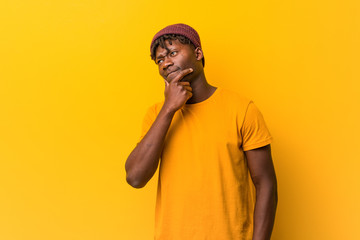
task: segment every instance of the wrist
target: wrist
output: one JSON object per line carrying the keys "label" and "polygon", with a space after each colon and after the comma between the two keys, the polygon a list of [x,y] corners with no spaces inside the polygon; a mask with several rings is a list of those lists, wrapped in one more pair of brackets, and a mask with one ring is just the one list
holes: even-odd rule
{"label": "wrist", "polygon": [[178,110],[166,104],[164,104],[161,110],[164,114],[170,117],[172,117],[175,113],[175,112]]}

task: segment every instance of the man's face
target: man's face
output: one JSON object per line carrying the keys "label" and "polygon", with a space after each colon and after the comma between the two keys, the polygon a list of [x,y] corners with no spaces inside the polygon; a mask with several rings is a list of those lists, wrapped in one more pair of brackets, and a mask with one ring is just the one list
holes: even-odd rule
{"label": "man's face", "polygon": [[192,45],[180,43],[178,40],[165,40],[165,49],[160,46],[156,49],[155,57],[156,55],[155,61],[158,66],[160,75],[167,81],[169,82],[176,77],[178,73],[182,70],[189,68],[193,68],[194,72],[187,75],[181,81],[187,81],[191,82],[191,80],[199,65],[199,61],[197,61],[194,47]]}

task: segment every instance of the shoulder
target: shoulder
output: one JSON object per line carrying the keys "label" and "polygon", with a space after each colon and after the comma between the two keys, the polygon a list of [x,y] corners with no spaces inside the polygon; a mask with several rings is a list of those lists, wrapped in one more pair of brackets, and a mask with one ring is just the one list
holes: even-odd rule
{"label": "shoulder", "polygon": [[163,101],[160,101],[153,104],[149,107],[148,106],[147,113],[145,114],[150,115],[157,116],[161,109],[164,103],[164,99]]}
{"label": "shoulder", "polygon": [[249,104],[253,102],[252,100],[242,95],[241,93],[234,90],[229,89],[225,88],[218,88],[219,92],[219,97],[227,104],[234,107],[242,109],[246,109],[247,108]]}

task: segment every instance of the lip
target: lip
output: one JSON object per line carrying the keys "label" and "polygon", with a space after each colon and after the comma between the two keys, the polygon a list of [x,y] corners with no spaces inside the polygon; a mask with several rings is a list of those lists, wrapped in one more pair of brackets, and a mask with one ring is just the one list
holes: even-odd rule
{"label": "lip", "polygon": [[166,75],[166,78],[171,74],[179,70],[175,70],[170,72]]}

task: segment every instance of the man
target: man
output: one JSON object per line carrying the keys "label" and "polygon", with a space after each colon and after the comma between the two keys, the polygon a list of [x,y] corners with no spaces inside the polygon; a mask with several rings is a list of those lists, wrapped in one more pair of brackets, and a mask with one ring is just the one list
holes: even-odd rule
{"label": "man", "polygon": [[126,160],[127,183],[136,188],[142,188],[151,179],[160,163],[156,206],[155,239],[173,240],[235,240],[266,240],[270,238],[274,222],[277,203],[277,182],[271,156],[270,145],[272,139],[261,114],[252,101],[245,99],[235,92],[210,85],[205,78],[204,69],[204,58],[198,33],[186,24],[175,24],[166,27],[155,35],[151,44],[151,57],[158,66],[159,73],[165,79],[165,100],[149,108],[143,123],[143,132],[137,145]]}

